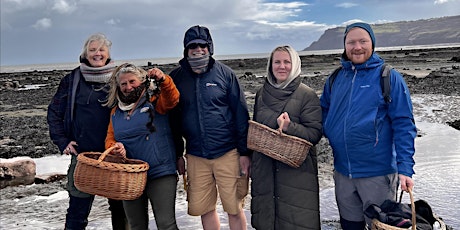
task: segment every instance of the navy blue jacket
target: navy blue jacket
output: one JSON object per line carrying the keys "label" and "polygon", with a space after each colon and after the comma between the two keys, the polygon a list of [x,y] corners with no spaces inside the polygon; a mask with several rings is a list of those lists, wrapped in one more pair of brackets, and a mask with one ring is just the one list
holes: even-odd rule
{"label": "navy blue jacket", "polygon": [[[50,137],[61,153],[62,153],[70,141],[76,141],[79,146],[75,146],[78,152],[93,151],[104,151],[104,141],[110,116],[110,109],[102,106],[101,101],[107,98],[107,90],[100,90],[93,92],[92,88],[103,88],[106,84],[94,83],[90,83],[85,81],[80,71],[79,66],[61,80],[57,90],[48,107],[47,116],[47,120],[49,127]],[[76,117],[77,105],[81,114]],[[82,102],[79,106],[79,100]]]}
{"label": "navy blue jacket", "polygon": [[184,137],[186,141],[186,153],[192,155],[209,159],[216,159],[232,149],[236,148],[240,155],[248,155],[247,142],[247,135],[249,115],[244,94],[240,87],[237,77],[230,68],[211,57],[207,72],[200,74],[194,73],[185,58],[179,62],[181,66],[172,71],[170,75],[177,87],[180,93],[179,105],[171,111],[173,132],[176,136],[176,149],[180,154],[183,149],[183,142],[181,137]]}

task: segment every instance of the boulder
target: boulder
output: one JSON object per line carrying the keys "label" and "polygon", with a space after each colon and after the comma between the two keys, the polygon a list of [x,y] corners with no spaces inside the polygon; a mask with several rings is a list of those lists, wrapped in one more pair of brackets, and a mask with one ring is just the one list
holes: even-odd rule
{"label": "boulder", "polygon": [[0,158],[0,179],[11,179],[21,177],[34,177],[36,174],[36,165],[32,158],[28,157],[14,157],[16,158],[6,159]]}

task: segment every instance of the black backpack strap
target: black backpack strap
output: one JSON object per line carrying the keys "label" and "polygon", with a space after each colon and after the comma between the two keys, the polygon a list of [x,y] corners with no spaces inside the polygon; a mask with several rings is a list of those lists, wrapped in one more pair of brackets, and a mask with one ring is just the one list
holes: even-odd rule
{"label": "black backpack strap", "polygon": [[392,99],[390,94],[391,90],[390,79],[390,73],[392,68],[391,66],[387,64],[383,64],[381,72],[381,75],[380,82],[383,96],[386,103],[391,103]]}
{"label": "black backpack strap", "polygon": [[[386,103],[390,103],[392,100],[390,93],[391,92],[390,77],[392,67],[385,63],[382,66],[381,70],[381,74],[380,83],[382,91],[383,96]],[[332,86],[339,72],[342,68],[342,66],[340,66],[334,70],[328,78],[329,84],[329,89],[332,93]]]}
{"label": "black backpack strap", "polygon": [[340,66],[336,68],[331,74],[328,78],[329,84],[329,89],[331,92],[332,88],[333,83],[337,76],[339,72],[342,68],[342,66]]}

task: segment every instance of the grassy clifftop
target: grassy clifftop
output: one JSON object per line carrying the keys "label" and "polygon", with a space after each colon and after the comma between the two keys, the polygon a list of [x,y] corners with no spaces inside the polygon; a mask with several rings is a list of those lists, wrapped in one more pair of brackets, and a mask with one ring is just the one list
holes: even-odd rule
{"label": "grassy clifftop", "polygon": [[[449,43],[460,43],[460,15],[455,16],[409,21],[403,21],[381,24],[376,24],[372,25],[376,39],[376,47],[402,46],[417,45],[425,45]],[[325,31],[318,41],[313,42],[311,45],[304,49],[305,51],[318,50],[341,49],[343,48],[343,34],[346,27],[336,27]]]}

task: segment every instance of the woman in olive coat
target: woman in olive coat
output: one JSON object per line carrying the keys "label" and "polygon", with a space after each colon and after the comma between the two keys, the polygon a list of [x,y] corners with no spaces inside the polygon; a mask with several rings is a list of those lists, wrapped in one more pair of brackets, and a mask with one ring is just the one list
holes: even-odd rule
{"label": "woman in olive coat", "polygon": [[[267,230],[276,229],[320,229],[319,191],[317,161],[316,150],[314,146],[309,151],[305,160],[297,169],[258,152],[254,152],[252,156],[251,177],[251,210],[252,216],[251,223],[254,228]],[[268,61],[267,74],[266,80],[263,86],[256,94],[253,120],[277,130],[283,123],[282,129],[283,133],[305,139],[314,145],[319,142],[322,136],[322,127],[321,123],[322,115],[319,99],[314,90],[302,83],[300,75],[301,69],[301,62],[298,54],[291,46],[279,46],[273,50]]]}

